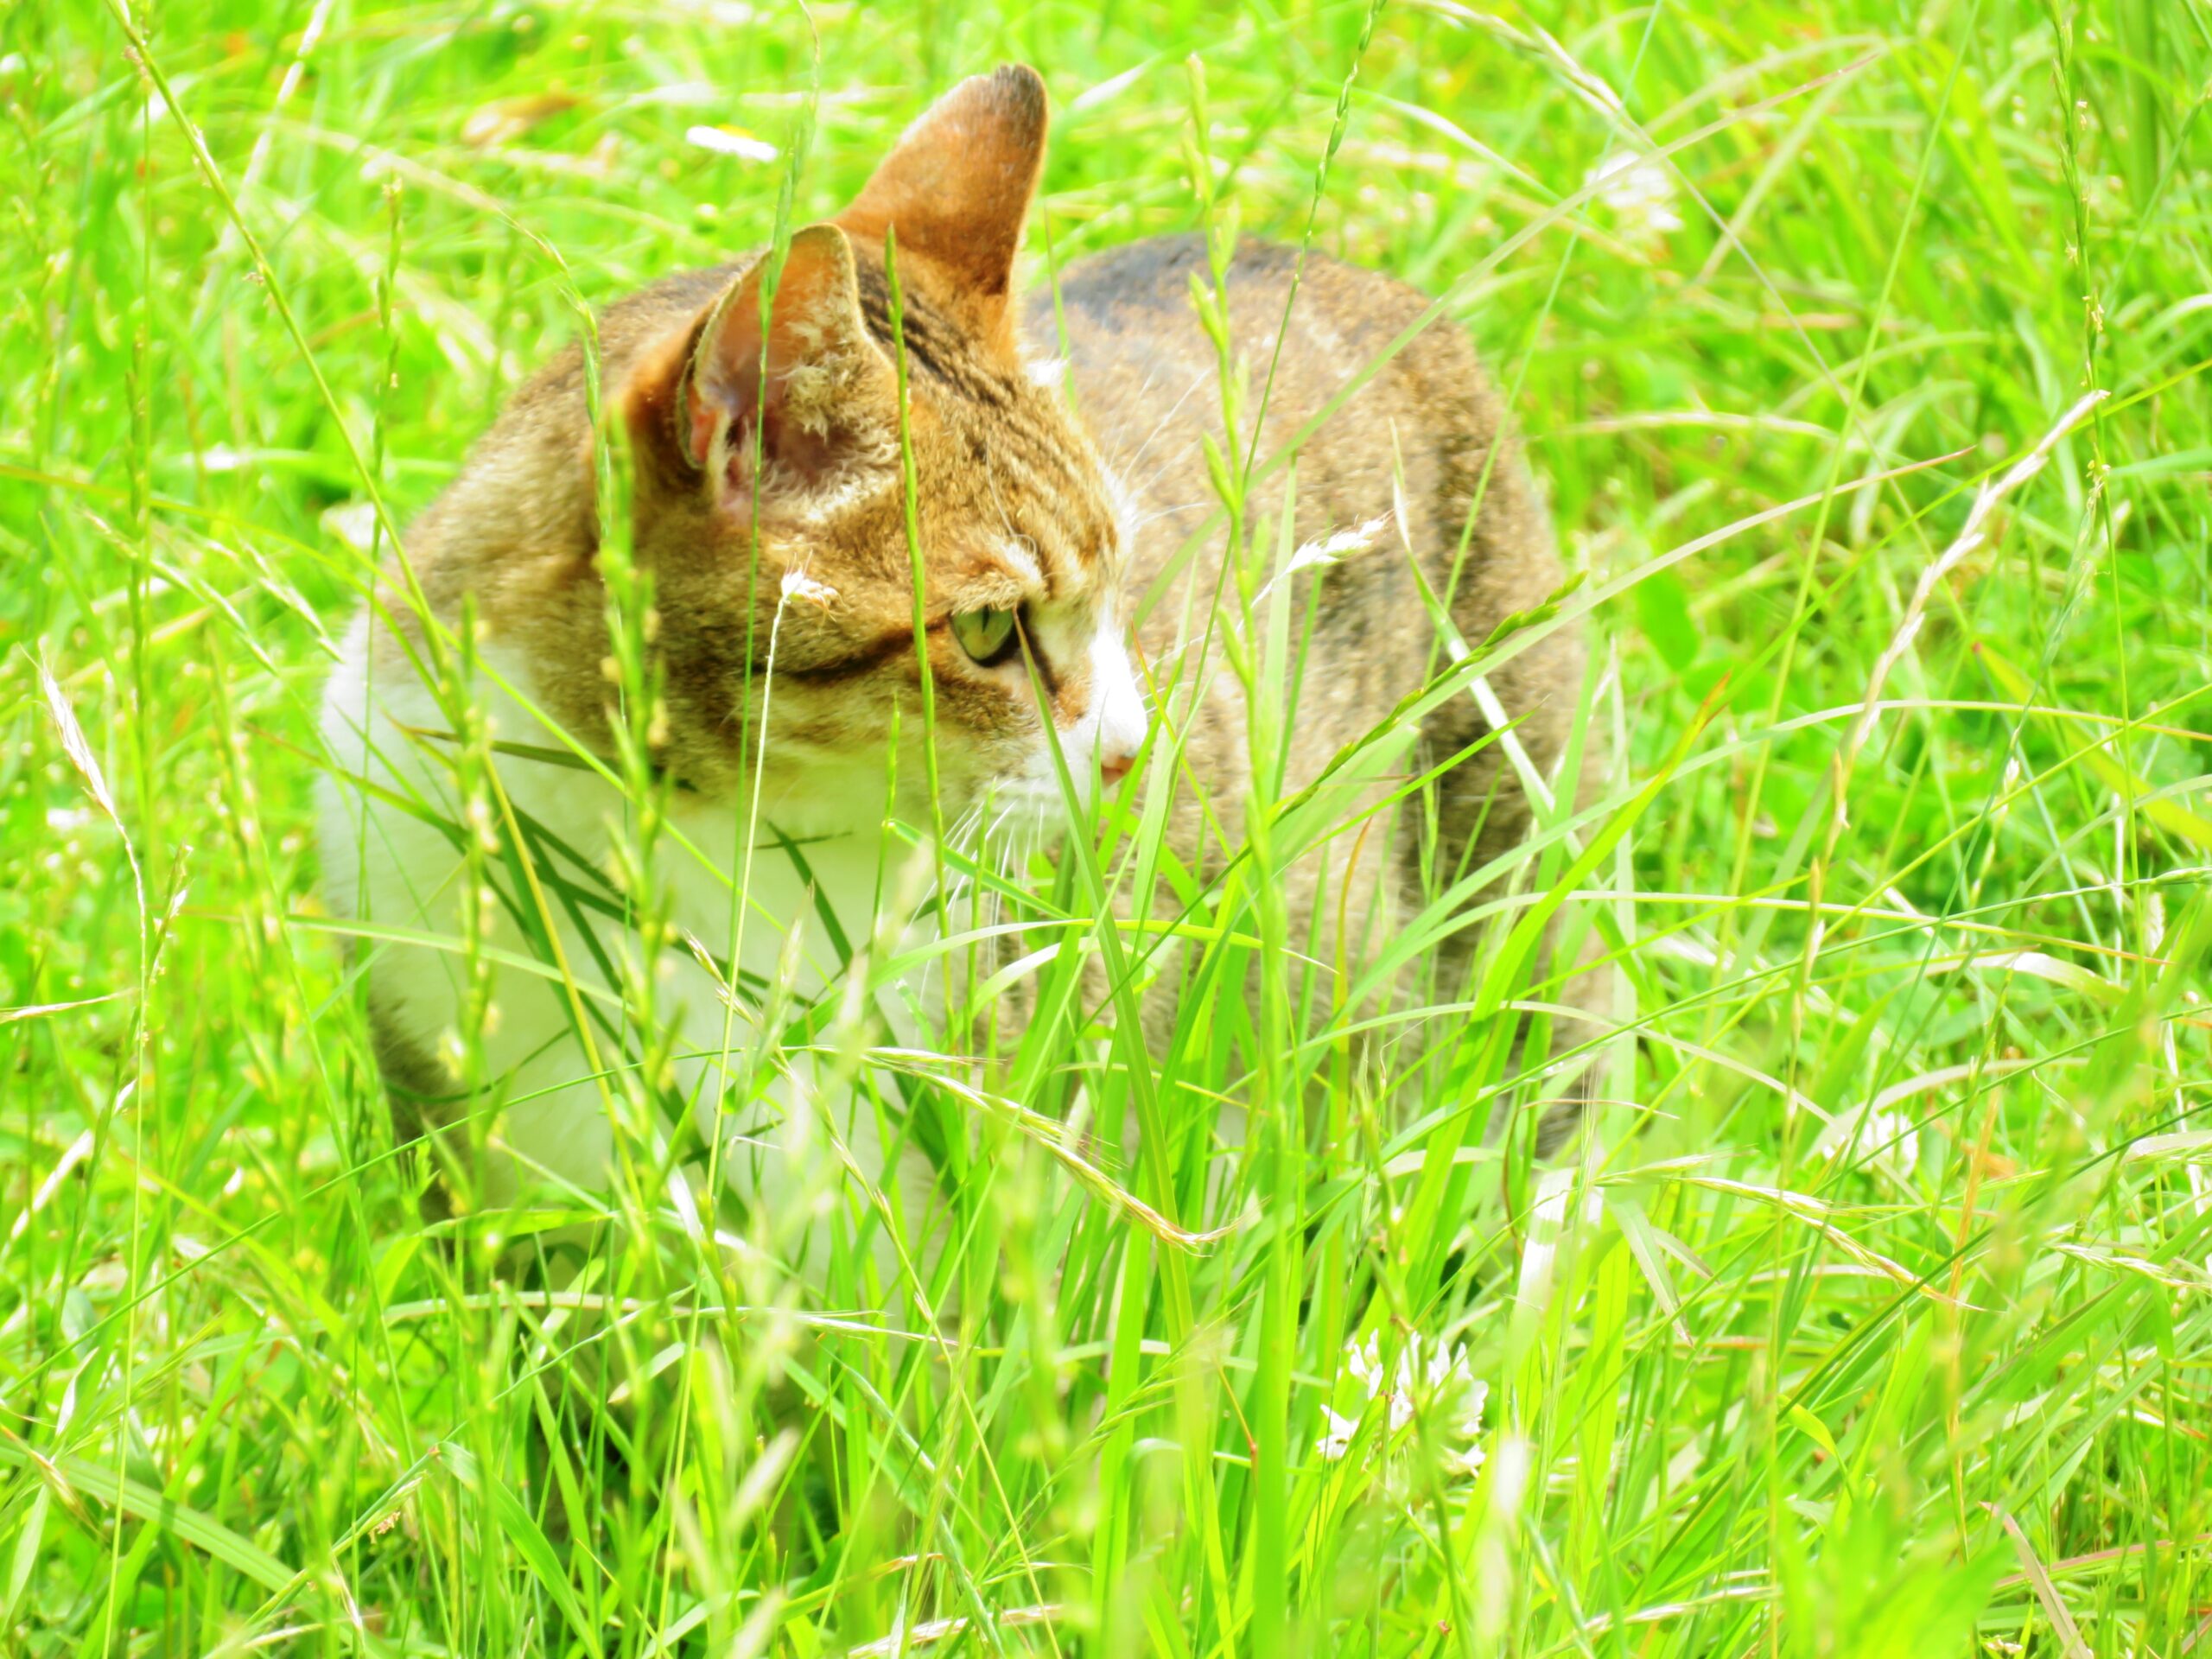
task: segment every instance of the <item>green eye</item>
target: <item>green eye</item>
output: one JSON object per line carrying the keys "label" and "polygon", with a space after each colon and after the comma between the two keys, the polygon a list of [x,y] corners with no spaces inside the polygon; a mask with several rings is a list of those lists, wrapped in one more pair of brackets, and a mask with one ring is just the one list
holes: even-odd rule
{"label": "green eye", "polygon": [[1015,611],[1007,608],[988,607],[955,614],[950,620],[954,637],[965,653],[980,666],[995,667],[1009,660],[1019,648]]}

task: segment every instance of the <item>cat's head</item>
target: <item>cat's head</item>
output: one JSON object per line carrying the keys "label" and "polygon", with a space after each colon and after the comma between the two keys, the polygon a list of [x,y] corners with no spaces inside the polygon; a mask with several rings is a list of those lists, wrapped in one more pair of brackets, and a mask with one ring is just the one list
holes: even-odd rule
{"label": "cat's head", "polygon": [[[636,513],[639,549],[653,566],[670,686],[669,764],[702,783],[748,774],[766,706],[767,800],[786,822],[880,810],[887,742],[895,730],[904,798],[922,787],[922,704],[897,384],[901,339],[908,388],[906,426],[938,762],[946,804],[960,811],[988,791],[1042,806],[1058,793],[1043,709],[1077,777],[1116,776],[1141,744],[1146,721],[1119,607],[1124,529],[1114,486],[1064,397],[1017,340],[1012,273],[1042,160],[1046,111],[1043,85],[1028,68],[1007,67],[961,84],[914,124],[844,213],[793,234],[779,274],[758,263],[644,358],[622,391],[638,456]],[[895,340],[886,263],[888,239],[904,304]]]}

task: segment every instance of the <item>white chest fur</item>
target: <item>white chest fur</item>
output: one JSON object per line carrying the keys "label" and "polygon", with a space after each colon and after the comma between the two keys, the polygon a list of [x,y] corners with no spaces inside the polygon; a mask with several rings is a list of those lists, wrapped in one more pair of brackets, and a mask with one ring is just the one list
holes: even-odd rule
{"label": "white chest fur", "polygon": [[[469,822],[454,779],[447,716],[409,668],[373,665],[365,626],[357,622],[325,696],[324,739],[341,778],[326,785],[321,812],[326,884],[334,909],[357,926],[375,1014],[389,1038],[423,1055],[457,1058],[471,959],[489,963],[492,1008],[480,1046],[492,1133],[481,1182],[487,1202],[510,1203],[539,1179],[594,1196],[608,1192],[615,1150],[608,1074],[639,1052],[629,1009],[605,969],[638,949],[635,933],[602,914],[499,877],[501,901],[483,906],[474,942],[467,940],[462,899],[469,868],[449,829]],[[784,1214],[833,1202],[846,1168],[872,1182],[883,1171],[883,1126],[868,1093],[849,1087],[829,1045],[793,1053],[762,1039],[763,1004],[785,1014],[817,1002],[865,1014],[850,991],[851,965],[823,913],[835,917],[847,948],[887,954],[874,932],[880,894],[894,914],[912,905],[914,853],[881,833],[881,785],[855,774],[847,801],[809,803],[813,824],[842,820],[842,833],[804,836],[795,856],[749,805],[704,805],[677,793],[655,855],[673,927],[721,968],[711,971],[690,948],[667,948],[652,964],[655,1015],[671,1039],[658,1097],[683,1103],[709,1138],[734,1194]],[[576,857],[552,854],[548,873],[588,885],[609,868],[630,810],[620,789],[592,771],[501,753],[494,762],[517,822],[541,828]],[[556,749],[561,741],[530,708],[522,664],[491,649],[480,695],[495,741]],[[912,1043],[931,1022],[923,1003],[930,975],[880,988],[872,1001],[894,1042]],[[928,1166],[912,1152],[899,1160],[902,1200],[927,1201]],[[925,938],[908,925],[891,946],[911,950]],[[526,931],[513,906],[528,905],[540,921]],[[815,1258],[818,1239],[797,1247]]]}

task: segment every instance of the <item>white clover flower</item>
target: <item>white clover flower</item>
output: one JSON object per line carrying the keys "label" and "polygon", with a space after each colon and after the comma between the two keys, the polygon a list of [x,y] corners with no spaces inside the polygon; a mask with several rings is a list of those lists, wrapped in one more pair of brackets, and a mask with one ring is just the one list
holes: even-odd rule
{"label": "white clover flower", "polygon": [[1371,1400],[1376,1396],[1381,1388],[1382,1370],[1377,1355],[1378,1338],[1371,1332],[1363,1345],[1356,1343],[1347,1344],[1347,1369]]}
{"label": "white clover flower", "polygon": [[1484,1416],[1489,1389],[1486,1382],[1474,1381],[1466,1389],[1459,1422],[1459,1437],[1465,1444],[1460,1449],[1446,1455],[1446,1465],[1454,1472],[1469,1478],[1476,1474],[1484,1465],[1485,1452],[1481,1442],[1484,1430]]}
{"label": "white clover flower", "polygon": [[1676,194],[1674,180],[1667,167],[1655,157],[1622,154],[1585,173],[1585,184],[1599,186],[1599,199],[1612,213],[1623,235],[1632,240],[1650,241],[1684,226],[1675,206]]}
{"label": "white clover flower", "polygon": [[1323,1414],[1326,1428],[1315,1445],[1318,1456],[1327,1461],[1339,1461],[1348,1452],[1359,1427],[1359,1417],[1342,1415],[1325,1405]]}
{"label": "white clover flower", "polygon": [[[1409,1336],[1399,1351],[1394,1374],[1382,1363],[1379,1335],[1371,1332],[1364,1341],[1347,1343],[1344,1368],[1370,1402],[1386,1403],[1388,1438],[1394,1440],[1411,1425],[1416,1409],[1457,1408],[1450,1421],[1455,1438],[1466,1445],[1446,1453],[1446,1465],[1457,1472],[1471,1473],[1481,1465],[1483,1454],[1478,1443],[1489,1385],[1471,1376],[1464,1344],[1426,1341],[1418,1335]],[[1359,1421],[1324,1408],[1330,1427],[1318,1446],[1324,1458],[1339,1459]]]}

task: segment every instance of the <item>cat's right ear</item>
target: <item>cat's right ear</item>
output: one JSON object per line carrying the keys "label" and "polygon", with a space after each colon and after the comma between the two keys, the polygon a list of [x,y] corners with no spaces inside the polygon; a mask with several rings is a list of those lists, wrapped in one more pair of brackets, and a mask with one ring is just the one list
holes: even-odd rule
{"label": "cat's right ear", "polygon": [[765,258],[724,291],[691,333],[687,350],[648,378],[635,416],[665,441],[677,478],[748,507],[756,491],[765,515],[800,517],[876,478],[895,476],[897,442],[895,372],[869,333],[861,312],[851,245],[835,226],[817,224],[792,235],[763,327],[761,296],[769,276]]}
{"label": "cat's right ear", "polygon": [[941,98],[912,125],[836,222],[868,244],[879,245],[893,233],[900,258],[924,260],[950,279],[946,298],[966,309],[985,334],[1010,343],[1012,281],[1027,214],[1041,175],[1048,117],[1046,86],[1035,70],[1013,63],[964,80]]}

